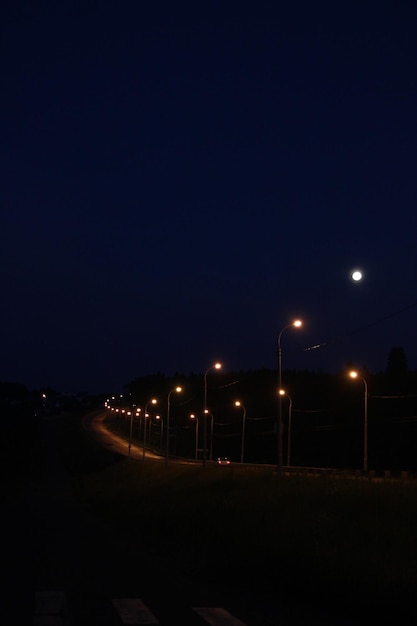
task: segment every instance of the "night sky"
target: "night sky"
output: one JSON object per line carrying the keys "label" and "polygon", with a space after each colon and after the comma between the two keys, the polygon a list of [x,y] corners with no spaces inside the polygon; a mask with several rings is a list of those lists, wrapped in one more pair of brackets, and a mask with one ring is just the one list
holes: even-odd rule
{"label": "night sky", "polygon": [[[384,371],[391,347],[404,347],[410,369],[417,369],[416,294],[417,199],[417,3],[413,0],[378,1],[196,2],[81,0],[7,0],[0,10],[2,81],[1,114],[1,380],[21,382],[31,388],[49,386],[66,393],[116,391],[136,377],[152,373],[202,373],[218,358],[228,371],[276,367],[277,336],[296,316],[304,320],[303,329],[286,329],[282,336],[282,367],[341,372],[348,361],[372,371]],[[352,282],[349,272],[359,266],[365,274],[361,283]]]}

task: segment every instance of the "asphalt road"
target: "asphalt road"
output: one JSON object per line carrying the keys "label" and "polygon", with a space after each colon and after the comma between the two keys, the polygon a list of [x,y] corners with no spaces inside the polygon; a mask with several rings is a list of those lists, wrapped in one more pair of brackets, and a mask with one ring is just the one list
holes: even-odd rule
{"label": "asphalt road", "polygon": [[[323,595],[323,612],[304,605],[301,597],[298,603],[288,602],[278,594],[262,597],[258,594],[240,593],[232,589],[209,587],[179,573],[174,564],[152,553],[140,531],[134,535],[114,529],[107,520],[93,516],[72,495],[71,480],[61,463],[53,440],[57,420],[44,420],[44,439],[48,454],[42,477],[34,480],[27,490],[3,514],[3,543],[2,568],[6,575],[3,592],[1,623],[14,625],[61,626],[114,626],[122,624],[146,624],[210,626],[315,626],[340,625],[351,626],[360,622],[340,618],[340,609],[330,609],[331,601]],[[126,443],[107,432],[96,419],[97,435],[103,444],[116,451],[126,450]],[[141,449],[135,449],[134,454],[141,455]],[[253,572],[248,572],[248,576],[257,575]]]}

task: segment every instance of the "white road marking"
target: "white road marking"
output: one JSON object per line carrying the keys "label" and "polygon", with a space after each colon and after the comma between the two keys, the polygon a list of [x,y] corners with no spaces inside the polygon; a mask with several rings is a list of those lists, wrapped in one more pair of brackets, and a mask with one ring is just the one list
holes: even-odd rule
{"label": "white road marking", "polygon": [[157,624],[159,623],[158,619],[154,616],[150,610],[140,599],[132,598],[124,598],[119,599],[113,599],[112,602],[121,619],[124,624],[138,625],[151,624]]}
{"label": "white road marking", "polygon": [[193,607],[193,610],[197,613],[206,621],[212,626],[246,626],[244,623],[222,608],[197,607]]}

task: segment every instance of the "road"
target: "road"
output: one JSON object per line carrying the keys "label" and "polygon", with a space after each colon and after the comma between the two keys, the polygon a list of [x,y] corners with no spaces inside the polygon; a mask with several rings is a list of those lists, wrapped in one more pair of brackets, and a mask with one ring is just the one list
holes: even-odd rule
{"label": "road", "polygon": [[[105,419],[108,414],[104,411],[96,413],[91,413],[85,416],[83,420],[83,426],[103,447],[115,453],[127,456],[129,455],[129,444],[125,437],[122,437],[110,430],[106,426]],[[130,450],[130,454],[132,458],[143,459],[143,447],[132,442]],[[165,456],[156,453],[147,447],[145,450],[145,458],[165,462]],[[196,461],[191,459],[171,458],[168,461],[182,464],[191,465],[201,465],[201,461]]]}
{"label": "road", "polygon": [[[1,624],[48,626],[117,626],[123,624],[151,624],[193,626],[301,626],[328,625],[351,626],[355,623],[304,606],[301,597],[298,607],[278,597],[263,597],[205,585],[180,575],[174,564],[151,553],[138,528],[137,536],[115,530],[108,521],[85,510],[73,496],[70,478],[61,463],[54,442],[57,419],[44,420],[44,440],[48,453],[43,475],[3,513],[4,550],[2,557],[3,572],[8,573],[3,588]],[[107,432],[99,416],[94,422],[96,434],[103,444],[116,451],[126,450],[126,442]],[[141,454],[141,449],[134,449],[133,454]]]}
{"label": "road", "polygon": [[[83,426],[103,447],[115,453],[127,456],[129,454],[128,443],[126,439],[107,429],[105,422],[107,412],[104,411],[96,413],[91,413],[86,415],[83,420]],[[130,451],[131,457],[140,459],[143,458],[143,449],[142,447],[132,443]],[[145,453],[146,458],[152,458],[155,460],[163,460],[163,457],[154,453],[150,450],[146,448]]]}

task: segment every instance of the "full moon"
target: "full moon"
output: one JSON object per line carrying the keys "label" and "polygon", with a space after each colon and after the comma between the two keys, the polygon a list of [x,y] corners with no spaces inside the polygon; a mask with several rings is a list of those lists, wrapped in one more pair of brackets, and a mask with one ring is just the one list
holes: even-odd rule
{"label": "full moon", "polygon": [[362,280],[363,276],[362,272],[360,270],[356,270],[352,272],[351,277],[355,282],[358,282]]}

